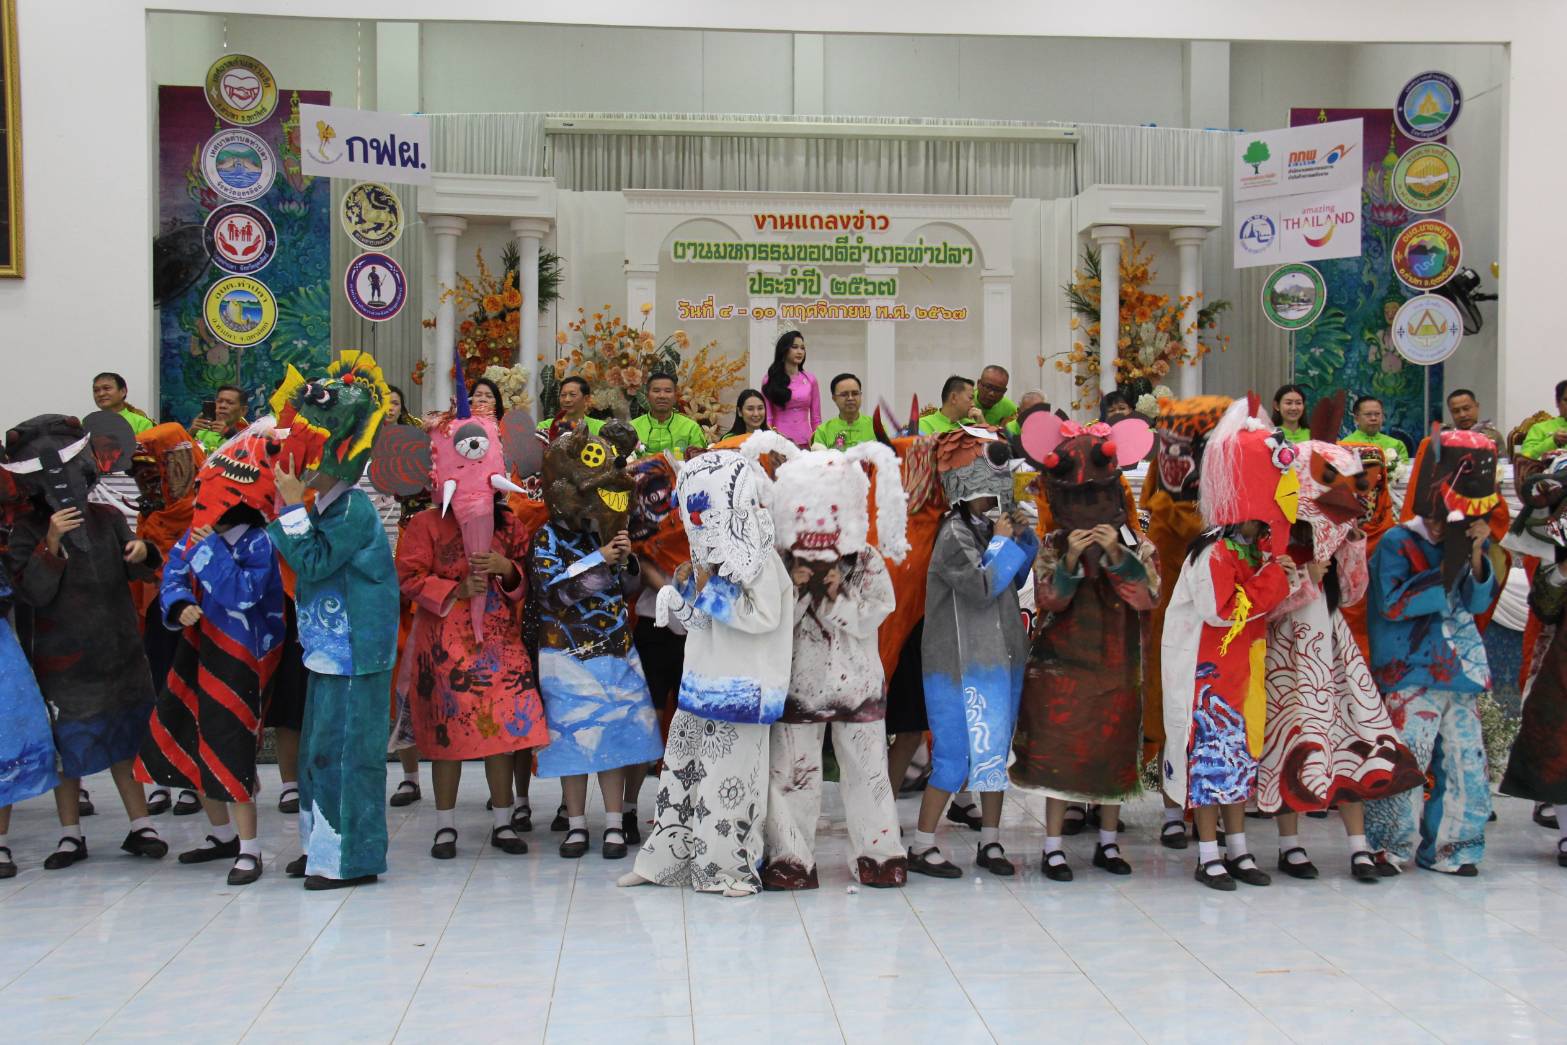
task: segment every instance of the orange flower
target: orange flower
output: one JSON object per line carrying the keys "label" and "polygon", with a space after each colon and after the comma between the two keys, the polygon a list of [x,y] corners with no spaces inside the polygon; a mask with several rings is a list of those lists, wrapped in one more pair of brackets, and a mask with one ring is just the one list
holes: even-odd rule
{"label": "orange flower", "polygon": [[522,294],[514,287],[508,287],[501,296],[505,306],[512,309],[519,308],[522,303]]}
{"label": "orange flower", "polygon": [[555,360],[554,365],[555,376],[557,381],[563,380],[567,373],[567,360],[563,358]]}
{"label": "orange flower", "polygon": [[465,337],[473,333],[475,325],[472,320],[464,320],[459,326],[459,333]]}
{"label": "orange flower", "polygon": [[498,295],[491,293],[484,296],[482,300],[482,306],[485,312],[490,313],[496,313],[501,311],[503,307],[502,298]]}
{"label": "orange flower", "polygon": [[563,331],[559,331],[556,336],[556,343],[563,346],[568,342],[568,335]]}

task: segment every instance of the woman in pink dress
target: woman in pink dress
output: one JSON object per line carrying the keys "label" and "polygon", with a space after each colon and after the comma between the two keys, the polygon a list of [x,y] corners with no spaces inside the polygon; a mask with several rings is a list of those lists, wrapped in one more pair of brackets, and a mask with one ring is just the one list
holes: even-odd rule
{"label": "woman in pink dress", "polygon": [[822,421],[819,388],[815,378],[804,369],[806,350],[804,336],[797,331],[783,333],[776,343],[775,356],[762,387],[762,393],[767,402],[767,422],[769,427],[803,448],[808,446],[813,434]]}

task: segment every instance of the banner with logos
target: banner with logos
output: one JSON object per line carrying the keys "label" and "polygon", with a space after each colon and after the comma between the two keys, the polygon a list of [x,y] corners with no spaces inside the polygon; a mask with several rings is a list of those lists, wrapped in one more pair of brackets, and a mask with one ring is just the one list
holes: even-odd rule
{"label": "banner with logos", "polygon": [[419,185],[430,184],[430,122],[422,117],[322,105],[302,105],[300,114],[303,169],[306,175]]}
{"label": "banner with logos", "polygon": [[1282,264],[1359,256],[1360,191],[1353,183],[1348,188],[1253,201],[1237,206],[1235,211],[1236,253],[1235,267]]}
{"label": "banner with logos", "polygon": [[1239,268],[1359,256],[1360,246],[1358,231],[1363,122],[1353,119],[1236,136],[1233,184],[1235,244],[1233,266]]}

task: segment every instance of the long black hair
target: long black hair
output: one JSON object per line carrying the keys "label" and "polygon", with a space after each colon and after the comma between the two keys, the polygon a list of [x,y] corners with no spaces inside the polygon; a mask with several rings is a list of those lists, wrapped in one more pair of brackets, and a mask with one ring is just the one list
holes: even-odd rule
{"label": "long black hair", "polygon": [[[1305,389],[1299,384],[1290,383],[1282,386],[1275,392],[1272,401],[1273,405],[1271,418],[1274,425],[1280,425],[1284,424],[1282,415],[1279,409],[1279,403],[1285,395],[1292,393],[1300,395],[1304,405],[1309,408],[1309,402]],[[1299,423],[1303,426],[1309,426],[1309,409],[1303,413]]]}
{"label": "long black hair", "polygon": [[389,391],[397,395],[401,408],[399,416],[389,420],[393,424],[403,424],[407,423],[405,420],[409,415],[407,403],[407,398],[403,392],[398,386],[389,384],[388,387]]}
{"label": "long black hair", "polygon": [[[741,410],[751,398],[766,399],[761,393],[754,389],[747,388],[740,393],[735,404],[735,414],[734,423],[728,435],[735,436],[749,434],[742,417]],[[764,417],[760,430],[769,430]]]}
{"label": "long black hair", "polygon": [[496,404],[495,420],[498,424],[505,412],[505,401],[496,382],[486,377],[480,377],[474,381],[470,389],[470,397],[473,390],[482,385],[488,388],[494,397]]}
{"label": "long black hair", "polygon": [[[775,406],[780,407],[787,405],[791,398],[790,379],[786,371],[786,358],[796,339],[803,339],[803,335],[797,330],[791,330],[781,334],[775,345],[775,355],[762,386],[762,395]],[[800,369],[805,371],[803,360]]]}

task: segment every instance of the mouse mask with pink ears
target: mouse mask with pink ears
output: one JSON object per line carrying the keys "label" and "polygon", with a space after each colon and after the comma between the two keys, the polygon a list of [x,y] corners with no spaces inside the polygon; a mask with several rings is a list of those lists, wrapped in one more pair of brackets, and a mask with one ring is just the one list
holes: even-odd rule
{"label": "mouse mask with pink ears", "polygon": [[[464,549],[470,556],[490,551],[494,533],[495,494],[523,491],[509,477],[510,471],[525,476],[538,470],[543,449],[528,411],[514,408],[498,424],[492,416],[472,414],[465,392],[459,387],[455,410],[438,418],[423,431],[408,425],[387,425],[382,428],[373,447],[370,468],[371,483],[383,493],[405,498],[429,489],[441,515],[453,514],[461,530]],[[481,632],[485,608],[483,599],[472,599],[470,605],[476,634]]]}
{"label": "mouse mask with pink ears", "polygon": [[1154,436],[1147,423],[1139,418],[1127,418],[1112,425],[1098,422],[1085,426],[1040,408],[1028,412],[1021,423],[1021,444],[1026,458],[1040,471],[1041,481],[1056,529],[1069,531],[1087,529],[1106,524],[1119,528],[1127,524],[1127,500],[1120,470],[1142,460],[1153,446]]}

